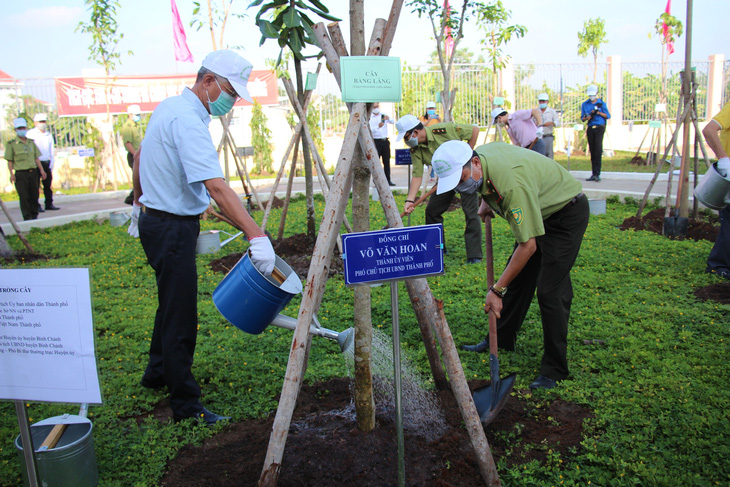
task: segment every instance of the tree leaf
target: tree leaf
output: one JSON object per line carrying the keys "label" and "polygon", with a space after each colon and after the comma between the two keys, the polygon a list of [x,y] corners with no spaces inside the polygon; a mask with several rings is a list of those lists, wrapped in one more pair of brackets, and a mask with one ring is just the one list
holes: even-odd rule
{"label": "tree leaf", "polygon": [[266,38],[270,38],[274,39],[279,37],[279,31],[269,22],[265,20],[261,19],[258,23],[259,28],[262,34]]}
{"label": "tree leaf", "polygon": [[301,24],[301,18],[298,12],[294,8],[288,7],[284,13],[284,22],[286,26],[292,28],[299,27]]}

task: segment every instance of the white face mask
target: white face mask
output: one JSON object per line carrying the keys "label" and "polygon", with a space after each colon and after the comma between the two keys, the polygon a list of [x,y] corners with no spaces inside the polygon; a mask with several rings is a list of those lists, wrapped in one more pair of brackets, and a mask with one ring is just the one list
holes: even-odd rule
{"label": "white face mask", "polygon": [[410,148],[413,148],[417,146],[418,144],[418,140],[417,136],[413,135],[409,138],[410,139],[405,140],[405,144]]}
{"label": "white face mask", "polygon": [[591,95],[590,94],[589,99],[591,102],[595,102],[597,98],[597,96],[595,95]]}
{"label": "white face mask", "polygon": [[45,132],[47,131],[47,123],[45,122],[40,122],[35,125],[42,131]]}
{"label": "white face mask", "polygon": [[379,108],[375,108],[372,110],[372,114],[375,115],[379,115],[380,113],[380,112]]}

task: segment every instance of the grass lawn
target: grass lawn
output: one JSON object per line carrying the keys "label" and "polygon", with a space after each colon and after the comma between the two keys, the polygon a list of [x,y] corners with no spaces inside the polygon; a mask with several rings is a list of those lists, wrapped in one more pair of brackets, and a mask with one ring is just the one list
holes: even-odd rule
{"label": "grass lawn", "polygon": [[[711,242],[673,241],[651,232],[622,232],[616,228],[624,219],[635,214],[637,207],[609,201],[607,214],[592,217],[572,276],[574,292],[569,340],[570,377],[557,388],[534,395],[544,403],[560,398],[587,407],[596,415],[586,423],[583,443],[567,460],[554,453],[544,465],[532,462],[507,469],[505,459],[496,458],[503,484],[517,486],[573,485],[624,486],[705,486],[730,484],[730,423],[725,409],[730,402],[730,369],[727,365],[730,340],[730,311],[727,306],[697,300],[692,293],[696,288],[720,282],[720,278],[703,273]],[[198,444],[218,431],[214,428],[196,428],[148,419],[139,426],[133,417],[150,411],[165,395],[138,385],[146,362],[156,304],[155,280],[138,240],[128,237],[125,228],[87,221],[50,229],[35,229],[26,236],[37,251],[57,258],[23,267],[90,267],[96,356],[105,403],[89,408],[101,486],[157,486],[168,461],[186,444]],[[211,410],[232,416],[234,420],[263,417],[278,406],[274,398],[281,390],[292,332],[272,327],[253,337],[226,323],[213,306],[211,294],[223,276],[210,271],[209,262],[228,253],[244,251],[248,243],[237,238],[217,254],[199,255],[199,333],[194,372],[203,390],[203,401]],[[445,214],[446,237],[452,250],[446,257],[446,274],[428,279],[436,298],[444,300],[447,319],[456,343],[475,343],[483,338],[487,325],[482,309],[486,286],[483,266],[466,265],[462,241],[464,219],[460,210]],[[520,333],[518,351],[499,354],[502,373],[518,372],[515,389],[525,389],[538,372],[542,346],[539,310],[534,302]],[[13,403],[0,403],[0,487],[20,485],[20,463],[13,442],[19,431]],[[339,331],[353,325],[353,292],[338,275],[328,281],[319,316],[322,326]],[[335,343],[315,338],[305,381],[346,376],[346,365]],[[430,369],[405,287],[401,284],[399,308],[403,349],[426,375]],[[372,290],[373,325],[386,333],[390,332],[390,287],[381,285]],[[494,225],[496,274],[502,270],[514,242],[505,221],[497,220]],[[78,405],[29,403],[31,422],[65,413],[77,413]],[[480,354],[460,352],[467,378],[489,378],[488,360]],[[306,232],[304,200],[297,200],[290,208],[285,236]],[[379,202],[371,203],[372,229],[386,225]],[[295,317],[300,302],[297,296],[284,312]],[[222,223],[203,222],[203,229],[227,229]],[[584,346],[583,340],[604,340],[605,346]],[[272,210],[271,229],[277,226],[280,210]],[[15,250],[24,248],[16,236],[8,239]],[[423,211],[417,211],[412,224],[423,224]],[[317,197],[316,214],[321,216],[324,203]],[[522,441],[516,429],[513,441]]]}

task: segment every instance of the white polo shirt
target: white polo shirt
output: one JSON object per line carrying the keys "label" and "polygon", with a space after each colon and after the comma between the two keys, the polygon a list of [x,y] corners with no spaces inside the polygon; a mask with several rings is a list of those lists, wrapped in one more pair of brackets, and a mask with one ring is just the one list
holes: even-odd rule
{"label": "white polo shirt", "polygon": [[159,104],[151,116],[141,147],[141,155],[139,172],[141,187],[143,194],[139,201],[147,207],[178,215],[197,215],[203,213],[210,203],[210,196],[203,182],[215,178],[224,178],[216,149],[212,141],[208,128],[211,117],[201,101],[189,88],[185,88],[181,95],[168,98]]}
{"label": "white polo shirt", "polygon": [[384,139],[388,137],[388,124],[392,124],[394,123],[391,118],[388,118],[382,126],[383,127],[378,127],[382,119],[381,116],[384,114],[380,113],[378,115],[372,114],[369,121],[369,125],[374,139]]}
{"label": "white polo shirt", "polygon": [[40,152],[41,153],[40,160],[44,162],[49,162],[50,169],[53,169],[54,163],[54,141],[52,136],[48,131],[44,132],[35,127],[27,131],[26,137],[34,141]]}

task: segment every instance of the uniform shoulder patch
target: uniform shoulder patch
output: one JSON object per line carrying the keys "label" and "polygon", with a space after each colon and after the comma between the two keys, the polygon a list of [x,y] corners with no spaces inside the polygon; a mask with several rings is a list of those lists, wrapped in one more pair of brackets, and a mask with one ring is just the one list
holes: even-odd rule
{"label": "uniform shoulder patch", "polygon": [[446,128],[436,128],[431,131],[432,133],[437,135],[446,134]]}
{"label": "uniform shoulder patch", "polygon": [[512,215],[517,225],[519,225],[523,222],[524,214],[523,216],[523,211],[521,207],[517,207],[519,208],[514,208],[509,211]]}

